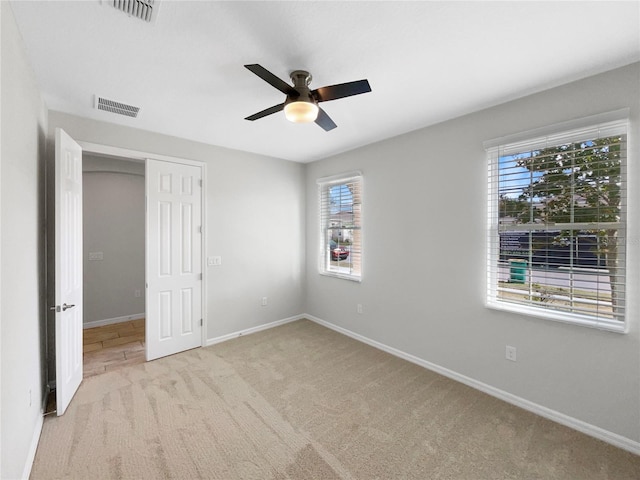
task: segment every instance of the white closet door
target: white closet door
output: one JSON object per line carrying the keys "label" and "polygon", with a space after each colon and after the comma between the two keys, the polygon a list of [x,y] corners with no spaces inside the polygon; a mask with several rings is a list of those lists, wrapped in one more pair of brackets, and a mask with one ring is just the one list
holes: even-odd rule
{"label": "white closet door", "polygon": [[146,359],[151,360],[201,346],[202,340],[202,173],[201,167],[155,160],[146,160],[147,227],[146,236],[147,248],[146,271],[147,286],[146,297]]}

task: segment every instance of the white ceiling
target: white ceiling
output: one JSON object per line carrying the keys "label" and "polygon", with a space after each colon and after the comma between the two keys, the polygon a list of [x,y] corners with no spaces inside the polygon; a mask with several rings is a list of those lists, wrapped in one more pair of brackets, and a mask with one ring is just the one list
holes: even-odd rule
{"label": "white ceiling", "polygon": [[[62,1],[11,1],[12,7],[45,100],[49,109],[207,143],[302,162],[312,161],[640,60],[640,1],[533,2],[438,1],[420,2],[233,1],[160,1],[157,19],[149,24],[115,10],[108,0]],[[242,66],[257,62],[287,82],[290,71],[304,68],[313,74],[312,88],[368,78],[373,92],[321,104],[339,127],[327,133],[315,124],[293,124],[286,121],[282,112],[250,123],[244,117],[284,101],[285,96]],[[140,115],[135,119],[93,109],[94,94],[141,107]]]}

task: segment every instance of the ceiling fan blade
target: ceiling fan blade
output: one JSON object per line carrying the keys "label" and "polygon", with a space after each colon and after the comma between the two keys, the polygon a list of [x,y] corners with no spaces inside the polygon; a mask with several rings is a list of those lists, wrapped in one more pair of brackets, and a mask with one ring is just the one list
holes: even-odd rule
{"label": "ceiling fan blade", "polygon": [[299,96],[299,93],[292,86],[276,76],[260,65],[258,64],[252,64],[243,66],[283,93],[290,96],[294,97],[294,98]]}
{"label": "ceiling fan blade", "polygon": [[245,118],[247,120],[253,121],[283,110],[284,106],[284,103],[276,105],[275,105],[257,113],[252,115]]}
{"label": "ceiling fan blade", "polygon": [[319,88],[311,92],[318,102],[328,101],[365,93],[371,92],[371,88],[367,80],[363,78],[363,80],[356,81],[333,85]]}
{"label": "ceiling fan blade", "polygon": [[315,123],[322,127],[325,131],[329,131],[337,127],[337,126],[324,110],[321,108],[319,108],[318,116],[315,121]]}

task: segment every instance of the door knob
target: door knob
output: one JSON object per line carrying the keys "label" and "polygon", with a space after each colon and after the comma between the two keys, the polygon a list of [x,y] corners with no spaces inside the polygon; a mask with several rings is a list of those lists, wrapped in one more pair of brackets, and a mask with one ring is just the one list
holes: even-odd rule
{"label": "door knob", "polygon": [[77,305],[73,304],[69,305],[65,303],[61,306],[63,307],[57,306],[50,306],[49,309],[56,312],[65,311],[76,306]]}

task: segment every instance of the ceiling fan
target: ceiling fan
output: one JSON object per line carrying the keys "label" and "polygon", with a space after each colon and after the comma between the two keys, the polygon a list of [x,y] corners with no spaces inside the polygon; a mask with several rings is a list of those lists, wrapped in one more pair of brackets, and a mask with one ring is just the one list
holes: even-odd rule
{"label": "ceiling fan", "polygon": [[323,87],[311,91],[309,87],[312,77],[309,72],[301,70],[292,71],[290,76],[294,86],[290,85],[276,76],[260,65],[256,64],[244,65],[249,70],[286,95],[286,100],[281,104],[275,105],[245,118],[247,120],[253,121],[283,110],[287,119],[293,122],[302,123],[314,122],[328,132],[337,126],[324,110],[318,106],[318,103],[360,94],[371,92],[370,85],[366,79]]}

